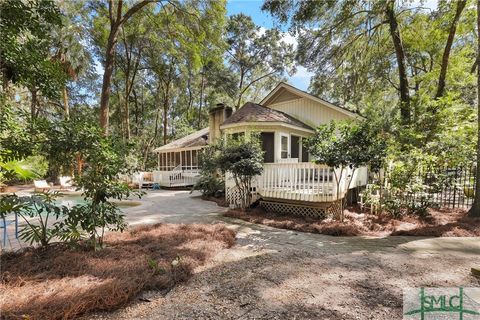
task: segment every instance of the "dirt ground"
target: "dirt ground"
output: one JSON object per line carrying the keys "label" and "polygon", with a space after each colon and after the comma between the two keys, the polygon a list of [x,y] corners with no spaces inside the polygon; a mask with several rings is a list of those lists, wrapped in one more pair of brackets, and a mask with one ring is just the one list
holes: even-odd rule
{"label": "dirt ground", "polygon": [[235,220],[237,226],[237,243],[233,248],[222,251],[206,265],[196,269],[196,273],[188,283],[177,286],[166,295],[152,292],[143,296],[142,300],[112,314],[98,314],[88,319],[382,319],[400,319],[402,312],[402,289],[408,287],[435,286],[480,286],[480,281],[470,274],[470,268],[480,264],[480,238],[428,238],[406,237],[370,238],[362,237],[336,237],[296,232],[255,225]]}
{"label": "dirt ground", "polygon": [[0,319],[74,319],[93,310],[114,310],[126,304],[144,290],[168,291],[177,284],[187,280],[193,275],[195,268],[203,263],[223,248],[231,247],[234,243],[235,233],[221,224],[212,225],[198,224],[185,225],[173,224],[157,224],[155,225],[138,227],[122,233],[118,232],[108,233],[105,238],[105,248],[97,251],[74,248],[59,244],[53,245],[47,248],[29,248],[16,252],[6,252],[0,256]]}

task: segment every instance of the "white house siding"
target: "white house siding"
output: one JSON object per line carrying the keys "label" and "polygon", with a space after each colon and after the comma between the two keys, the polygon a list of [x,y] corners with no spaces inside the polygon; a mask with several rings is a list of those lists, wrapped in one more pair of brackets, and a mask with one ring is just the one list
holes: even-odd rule
{"label": "white house siding", "polygon": [[301,121],[315,128],[322,124],[328,123],[332,120],[341,120],[352,119],[349,115],[343,113],[321,104],[321,103],[305,98],[296,99],[267,105],[267,106],[273,109],[281,111],[289,114]]}

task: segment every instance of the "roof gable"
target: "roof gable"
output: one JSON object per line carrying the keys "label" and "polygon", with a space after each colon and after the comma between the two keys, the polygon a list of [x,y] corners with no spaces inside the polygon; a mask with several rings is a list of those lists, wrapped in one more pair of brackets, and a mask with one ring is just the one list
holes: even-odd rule
{"label": "roof gable", "polygon": [[265,106],[296,99],[303,98],[309,99],[319,103],[327,107],[347,115],[352,118],[361,117],[360,115],[356,113],[339,106],[333,104],[319,98],[307,92],[303,91],[288,84],[284,82],[281,82],[259,103]]}

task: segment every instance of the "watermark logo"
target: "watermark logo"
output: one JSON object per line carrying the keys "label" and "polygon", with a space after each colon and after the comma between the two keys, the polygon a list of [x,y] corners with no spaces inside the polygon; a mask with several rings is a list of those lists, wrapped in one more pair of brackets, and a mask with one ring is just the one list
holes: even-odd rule
{"label": "watermark logo", "polygon": [[438,320],[451,320],[449,319],[467,320],[480,319],[480,288],[425,288],[409,288],[404,290],[403,301],[403,319]]}

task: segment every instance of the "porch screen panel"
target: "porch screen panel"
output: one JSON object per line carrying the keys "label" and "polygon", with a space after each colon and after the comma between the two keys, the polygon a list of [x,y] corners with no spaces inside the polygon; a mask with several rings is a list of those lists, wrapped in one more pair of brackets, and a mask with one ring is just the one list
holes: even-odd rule
{"label": "porch screen panel", "polygon": [[299,158],[300,144],[300,137],[292,135],[291,138],[291,158]]}
{"label": "porch screen panel", "polygon": [[186,165],[188,169],[191,169],[192,161],[191,157],[191,153],[192,151],[190,150],[185,152],[186,158],[186,162],[185,160],[184,165]]}
{"label": "porch screen panel", "polygon": [[186,151],[182,151],[181,153],[181,157],[182,169],[186,169],[186,162],[187,164],[186,157]]}
{"label": "porch screen panel", "polygon": [[193,167],[197,167],[198,165],[197,150],[192,150],[192,165]]}
{"label": "porch screen panel", "polygon": [[181,164],[181,153],[179,152],[175,152],[175,166],[177,166]]}
{"label": "porch screen panel", "polygon": [[274,161],[274,133],[272,132],[261,132],[260,136],[262,147],[263,152],[264,150],[264,162],[267,163],[273,163]]}

